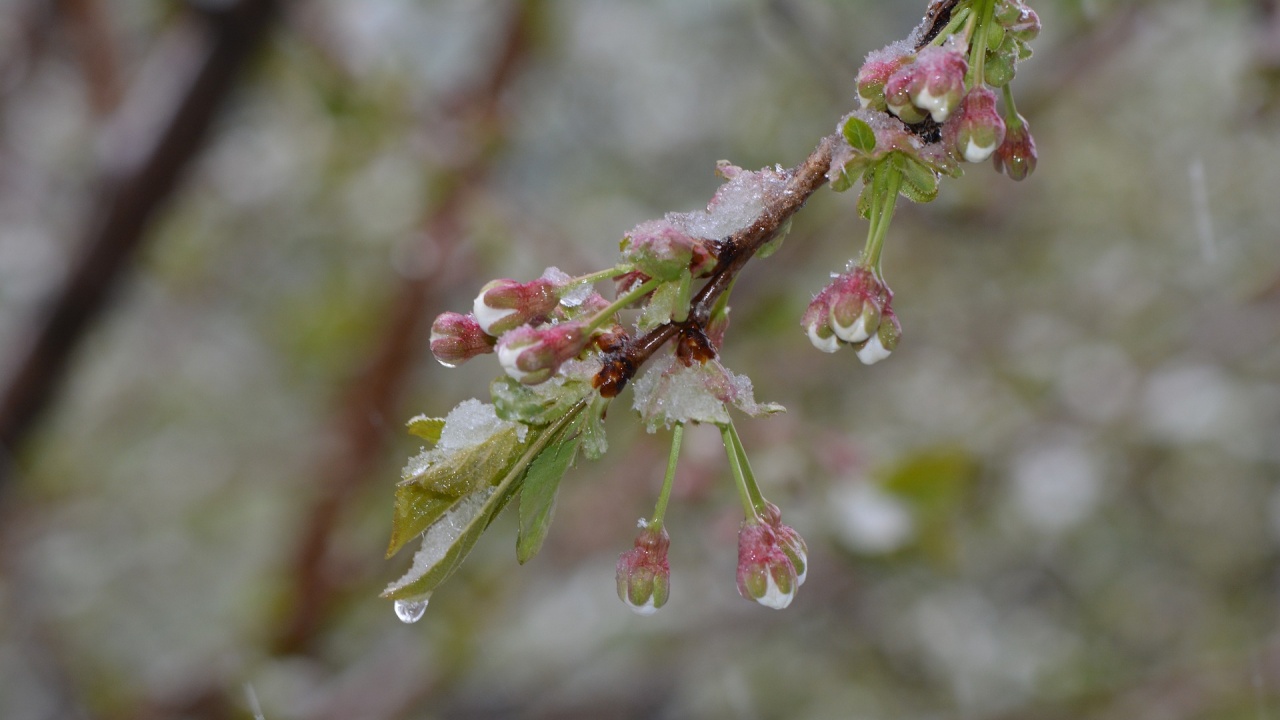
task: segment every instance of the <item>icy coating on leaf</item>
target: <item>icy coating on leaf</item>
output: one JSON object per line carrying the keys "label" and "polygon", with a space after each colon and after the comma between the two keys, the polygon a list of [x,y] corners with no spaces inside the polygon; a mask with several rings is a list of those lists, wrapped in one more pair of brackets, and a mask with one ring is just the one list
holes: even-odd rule
{"label": "icy coating on leaf", "polygon": [[[592,284],[583,282],[577,285],[563,294],[560,299],[560,305],[567,308],[575,308],[582,305],[594,290]],[[546,269],[539,279],[548,281],[560,288],[566,285],[574,278],[557,267],[553,266]]]}
{"label": "icy coating on leaf", "polygon": [[407,480],[421,475],[434,464],[441,461],[456,452],[480,445],[499,432],[512,428],[516,428],[518,441],[523,442],[529,428],[523,424],[505,421],[497,417],[494,406],[474,399],[470,399],[456,406],[445,418],[445,423],[438,442],[435,448],[422,450],[419,454],[411,458],[402,471],[402,477]]}
{"label": "icy coating on leaf", "polygon": [[665,217],[667,221],[692,236],[715,240],[723,239],[751,225],[763,211],[766,199],[785,192],[787,177],[781,168],[748,172],[731,165],[724,165],[721,169],[722,175],[731,179],[719,188],[705,210],[682,213],[668,213]]}
{"label": "icy coating on leaf", "polygon": [[727,406],[732,405],[748,415],[756,417],[784,411],[783,406],[773,403],[757,403],[754,398],[752,382],[748,377],[736,374],[726,368],[716,359],[686,367],[673,356],[668,355],[634,383],[634,408],[645,422],[648,432],[654,433],[660,425],[669,428],[674,424],[692,422],[725,425],[730,422]]}
{"label": "icy coating on leaf", "polygon": [[438,563],[443,559],[448,551],[458,539],[464,530],[481,511],[487,501],[494,491],[494,487],[486,487],[471,494],[460,501],[437,521],[424,533],[421,547],[414,556],[412,565],[408,572],[398,580],[388,585],[384,592],[385,596],[409,585],[423,577]]}

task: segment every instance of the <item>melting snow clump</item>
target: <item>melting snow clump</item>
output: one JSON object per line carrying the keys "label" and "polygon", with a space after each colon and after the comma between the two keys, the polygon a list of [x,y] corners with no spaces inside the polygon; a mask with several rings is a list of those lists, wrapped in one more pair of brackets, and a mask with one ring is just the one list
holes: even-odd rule
{"label": "melting snow clump", "polygon": [[785,193],[787,177],[781,170],[767,168],[754,172],[749,172],[728,164],[723,164],[719,172],[730,180],[719,188],[705,210],[685,213],[668,213],[665,217],[668,222],[692,236],[715,240],[723,239],[751,225],[761,214],[768,198]]}

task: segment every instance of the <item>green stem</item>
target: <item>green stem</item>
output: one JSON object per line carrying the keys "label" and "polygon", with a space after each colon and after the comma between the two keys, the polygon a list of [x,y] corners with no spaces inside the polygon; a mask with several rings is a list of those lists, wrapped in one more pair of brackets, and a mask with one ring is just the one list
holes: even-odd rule
{"label": "green stem", "polygon": [[895,210],[898,192],[901,184],[901,172],[884,161],[876,168],[872,182],[873,197],[871,207],[871,215],[867,241],[858,265],[873,271],[877,277],[881,277],[880,266],[880,258],[887,232]]}
{"label": "green stem", "polygon": [[1010,131],[1021,128],[1023,124],[1021,116],[1018,114],[1010,85],[1006,84],[1002,89],[1004,103],[1005,105],[1005,120],[1007,128]]}
{"label": "green stem", "polygon": [[968,82],[969,87],[976,87],[984,82],[984,64],[987,51],[987,32],[993,18],[995,0],[976,0],[977,8],[974,14],[978,19],[977,32],[970,45],[969,71]]}
{"label": "green stem", "polygon": [[645,295],[661,284],[662,280],[651,278],[618,299],[591,319],[587,324],[584,333],[588,334],[598,328],[610,319],[619,311]]}
{"label": "green stem", "polygon": [[745,447],[736,431],[736,427],[731,421],[729,428],[742,469],[746,487],[754,508],[757,514],[763,514],[765,509],[766,501],[761,492],[756,481],[748,458],[745,451]]}
{"label": "green stem", "polygon": [[670,453],[663,484],[650,525],[661,526],[663,521],[674,481],[679,452],[681,447],[684,423],[677,423],[674,429]]}
{"label": "green stem", "polygon": [[759,516],[748,488],[743,468],[741,462],[741,456],[737,449],[731,424],[726,426],[721,426],[722,441],[727,453],[731,469],[746,518],[758,520]]}
{"label": "green stem", "polygon": [[945,42],[947,38],[954,34],[959,28],[963,24],[967,22],[972,14],[971,10],[966,7],[954,13],[948,24],[929,44],[939,46]]}
{"label": "green stem", "polygon": [[627,273],[631,271],[632,267],[628,265],[620,265],[570,279],[562,288],[562,293],[583,284],[593,284],[601,280],[610,279]]}

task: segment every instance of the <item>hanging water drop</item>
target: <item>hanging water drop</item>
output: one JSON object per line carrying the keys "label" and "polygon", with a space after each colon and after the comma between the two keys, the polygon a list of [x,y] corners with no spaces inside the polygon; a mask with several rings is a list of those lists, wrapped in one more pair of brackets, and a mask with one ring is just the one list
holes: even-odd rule
{"label": "hanging water drop", "polygon": [[429,594],[428,596],[413,600],[396,600],[394,603],[394,608],[396,615],[400,621],[409,624],[415,623],[421,619],[424,615],[429,602]]}

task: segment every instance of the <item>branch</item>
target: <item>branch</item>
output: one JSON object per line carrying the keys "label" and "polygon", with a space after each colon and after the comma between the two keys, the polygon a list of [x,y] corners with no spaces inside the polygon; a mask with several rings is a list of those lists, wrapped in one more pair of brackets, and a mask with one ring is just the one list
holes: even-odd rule
{"label": "branch", "polygon": [[[69,272],[15,351],[16,360],[0,391],[0,447],[16,454],[54,398],[67,374],[72,357],[87,332],[102,315],[158,213],[180,183],[185,171],[199,152],[213,120],[226,103],[247,60],[259,46],[276,8],[277,0],[242,0],[219,4],[203,4],[203,17],[183,19],[161,44],[139,76],[128,99],[103,133],[97,200],[86,223],[80,251]],[[4,485],[9,468],[0,462],[0,486]]]}
{"label": "branch", "polygon": [[605,357],[603,367],[593,381],[603,397],[615,397],[648,359],[680,330],[691,325],[702,326],[708,321],[712,308],[752,257],[805,203],[809,197],[826,183],[833,151],[840,139],[834,134],[823,138],[810,156],[798,166],[787,171],[788,179],[786,189],[781,193],[766,199],[764,210],[752,224],[721,242],[717,265],[710,279],[691,300],[689,318],[685,323],[666,323],[638,338],[630,340]]}

